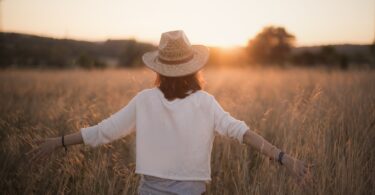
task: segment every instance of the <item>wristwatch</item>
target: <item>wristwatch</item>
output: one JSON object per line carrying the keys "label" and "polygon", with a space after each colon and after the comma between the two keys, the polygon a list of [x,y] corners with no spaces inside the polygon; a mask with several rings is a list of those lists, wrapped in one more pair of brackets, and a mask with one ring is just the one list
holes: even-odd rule
{"label": "wristwatch", "polygon": [[283,165],[283,162],[282,162],[284,154],[286,154],[282,151],[281,151],[278,156],[277,162],[278,161],[280,165]]}

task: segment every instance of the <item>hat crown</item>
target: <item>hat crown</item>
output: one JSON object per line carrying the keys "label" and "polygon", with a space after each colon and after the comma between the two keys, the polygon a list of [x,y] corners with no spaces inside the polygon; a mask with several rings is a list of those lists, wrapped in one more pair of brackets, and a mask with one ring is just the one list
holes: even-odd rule
{"label": "hat crown", "polygon": [[193,57],[193,52],[192,47],[188,39],[185,34],[182,30],[178,30],[176,31],[171,31],[163,33],[161,36],[158,49],[159,53],[158,59],[162,61],[173,64],[176,63],[180,63],[183,61],[187,61]]}
{"label": "hat crown", "polygon": [[200,45],[191,45],[188,39],[185,34],[182,30],[176,30],[178,31],[173,31],[162,33],[159,44],[158,49],[159,50],[146,52],[142,57],[144,64],[149,68],[161,75],[169,77],[179,77],[189,75],[194,73],[201,69],[206,63],[208,59],[209,55],[209,50],[206,46]]}

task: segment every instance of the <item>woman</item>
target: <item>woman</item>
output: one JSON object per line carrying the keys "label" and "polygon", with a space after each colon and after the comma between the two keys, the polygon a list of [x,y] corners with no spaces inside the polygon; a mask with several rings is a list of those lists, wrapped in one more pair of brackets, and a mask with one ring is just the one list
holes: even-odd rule
{"label": "woman", "polygon": [[183,31],[170,31],[162,34],[158,50],[144,54],[143,60],[146,65],[157,73],[156,87],[139,92],[128,104],[116,113],[94,126],[82,129],[78,132],[60,137],[46,139],[38,148],[31,152],[33,160],[38,159],[52,153],[55,149],[83,143],[94,147],[118,139],[136,131],[136,173],[142,175],[138,190],[140,194],[200,194],[205,192],[205,181],[211,180],[210,159],[214,136],[214,132],[236,139],[241,143],[247,144],[257,149],[263,154],[273,159],[280,164],[286,166],[288,170],[301,180],[305,178],[308,168],[304,163],[286,154],[249,129],[245,123],[234,118],[222,108],[212,95],[202,90],[202,81],[199,76],[199,71],[207,61],[209,54],[208,49],[201,45],[191,45]]}

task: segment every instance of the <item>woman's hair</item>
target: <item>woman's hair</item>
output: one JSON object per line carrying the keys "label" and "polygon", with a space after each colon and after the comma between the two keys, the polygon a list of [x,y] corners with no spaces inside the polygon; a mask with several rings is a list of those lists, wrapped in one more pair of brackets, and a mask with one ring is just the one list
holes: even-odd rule
{"label": "woman's hair", "polygon": [[190,89],[192,94],[198,90],[204,89],[203,88],[205,81],[204,81],[200,71],[190,75],[178,77],[169,77],[158,74],[157,73],[157,77],[155,81],[155,86],[157,86],[163,93],[165,98],[169,100],[170,101],[175,99],[176,98],[182,98],[180,99],[187,97],[189,94]]}

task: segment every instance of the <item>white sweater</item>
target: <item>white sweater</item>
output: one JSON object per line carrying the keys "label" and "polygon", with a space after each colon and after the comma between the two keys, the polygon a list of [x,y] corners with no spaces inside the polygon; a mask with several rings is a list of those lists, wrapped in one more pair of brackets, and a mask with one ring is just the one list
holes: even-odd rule
{"label": "white sweater", "polygon": [[211,180],[210,160],[215,131],[222,135],[237,139],[241,144],[244,133],[250,128],[242,121],[237,120],[228,113],[224,111],[214,97],[206,92],[201,90],[191,94],[183,99],[176,99],[172,101],[168,101],[157,87],[150,89],[146,89],[140,92],[124,107],[119,111],[101,122],[97,125],[90,127],[81,129],[81,131],[84,143],[94,147],[118,139],[136,131],[136,173],[176,180]]}

